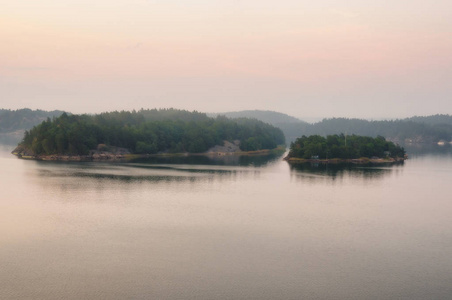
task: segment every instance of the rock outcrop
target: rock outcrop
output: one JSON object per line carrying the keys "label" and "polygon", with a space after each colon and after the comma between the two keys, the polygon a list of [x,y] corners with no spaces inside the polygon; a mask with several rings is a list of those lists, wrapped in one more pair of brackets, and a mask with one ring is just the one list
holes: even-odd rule
{"label": "rock outcrop", "polygon": [[224,141],[224,145],[223,146],[217,145],[211,148],[206,152],[208,153],[216,153],[220,154],[225,153],[233,153],[240,152],[241,150],[239,146],[240,146],[240,141],[238,140],[236,140],[232,143],[228,141]]}

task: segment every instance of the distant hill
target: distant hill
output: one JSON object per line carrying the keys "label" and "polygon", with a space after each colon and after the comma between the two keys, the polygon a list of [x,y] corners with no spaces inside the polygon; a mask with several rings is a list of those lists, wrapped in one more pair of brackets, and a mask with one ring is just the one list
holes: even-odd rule
{"label": "distant hill", "polygon": [[213,114],[209,114],[212,116],[223,115],[229,118],[253,118],[280,128],[283,132],[286,138],[286,141],[289,143],[299,137],[300,137],[299,133],[305,131],[310,124],[295,117],[282,113],[273,111],[255,110],[243,110],[245,111],[229,112]]}
{"label": "distant hill", "polygon": [[382,136],[390,140],[400,143],[410,142],[419,143],[435,143],[441,140],[452,141],[452,115],[440,114],[429,116],[416,116],[404,119],[380,121],[371,121],[363,119],[351,118],[329,118],[312,124],[282,113],[271,111],[247,110],[243,111],[222,113],[220,114],[231,118],[242,117],[254,118],[273,125],[280,128],[283,132],[286,138],[287,143],[291,143],[296,139],[304,135],[319,135],[324,136],[343,133],[350,135],[354,134],[373,137]]}
{"label": "distant hill", "polygon": [[0,109],[0,143],[9,144],[16,144],[23,138],[23,134],[25,130],[29,129],[47,119],[60,116],[63,112],[58,110],[51,111],[37,110],[33,110],[26,108],[22,109],[14,110],[4,109]]}
{"label": "distant hill", "polygon": [[423,123],[432,125],[436,125],[445,124],[452,125],[452,116],[447,114],[435,114],[437,115],[427,116],[416,116],[409,118],[408,118],[402,120],[408,121],[412,121],[418,123]]}
{"label": "distant hill", "polygon": [[229,118],[253,118],[273,125],[287,123],[301,123],[305,122],[295,117],[282,113],[273,111],[255,110],[243,110],[245,111],[227,112],[223,113],[211,114],[213,116],[219,115],[223,115]]}
{"label": "distant hill", "polygon": [[22,109],[14,110],[4,109],[0,109],[0,133],[12,132],[18,130],[24,130],[29,129],[47,119],[60,116],[64,112],[57,110],[51,111],[37,110],[33,110],[26,108]]}
{"label": "distant hill", "polygon": [[398,143],[436,143],[441,140],[452,141],[452,128],[451,117],[446,115],[435,115],[437,116],[417,117],[397,120],[377,121],[370,121],[362,119],[334,118],[326,119],[307,126],[303,125],[299,125],[293,129],[292,136],[298,132],[299,136],[305,135],[307,136],[316,134],[323,136],[334,134],[339,134],[343,133],[349,135],[354,134],[374,137],[381,136]]}

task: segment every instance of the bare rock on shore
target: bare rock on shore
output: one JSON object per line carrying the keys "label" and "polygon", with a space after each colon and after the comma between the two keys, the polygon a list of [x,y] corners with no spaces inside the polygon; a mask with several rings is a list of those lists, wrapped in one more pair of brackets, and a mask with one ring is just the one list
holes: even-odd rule
{"label": "bare rock on shore", "polygon": [[128,149],[119,147],[109,146],[108,147],[103,144],[99,144],[97,148],[97,150],[90,150],[89,154],[88,156],[92,158],[94,160],[98,160],[113,159],[124,158],[125,155],[130,154],[130,152]]}
{"label": "bare rock on shore", "polygon": [[131,154],[129,150],[125,148],[116,147],[112,146],[99,147],[95,150],[90,150],[87,155],[73,155],[61,154],[39,155],[35,155],[32,150],[27,148],[22,145],[18,145],[11,153],[21,158],[34,159],[40,160],[55,161],[95,161],[110,160],[115,161],[124,159],[127,154]]}
{"label": "bare rock on shore", "polygon": [[224,141],[224,145],[223,146],[217,145],[211,148],[206,152],[208,153],[229,153],[240,152],[241,150],[239,146],[240,146],[240,141],[238,140],[236,140],[232,143],[228,141]]}
{"label": "bare rock on shore", "polygon": [[20,144],[20,145],[17,146],[11,153],[15,155],[20,157],[25,156],[34,156],[34,152],[30,149],[27,148]]}

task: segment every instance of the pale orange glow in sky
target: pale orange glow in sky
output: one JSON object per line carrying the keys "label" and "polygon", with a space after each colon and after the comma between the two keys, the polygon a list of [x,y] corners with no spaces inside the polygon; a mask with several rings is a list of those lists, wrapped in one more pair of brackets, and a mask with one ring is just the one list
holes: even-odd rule
{"label": "pale orange glow in sky", "polygon": [[452,69],[452,4],[448,1],[437,1],[433,4],[422,1],[398,1],[394,4],[374,3],[370,1],[318,1],[314,3],[295,1],[206,1],[160,1],[156,0],[110,1],[8,1],[0,0],[0,99],[2,108],[22,108],[61,109],[73,112],[95,112],[118,109],[170,107],[213,112],[253,109],[276,110],[300,117],[321,117],[342,116],[372,118],[387,118],[452,112],[451,89]]}

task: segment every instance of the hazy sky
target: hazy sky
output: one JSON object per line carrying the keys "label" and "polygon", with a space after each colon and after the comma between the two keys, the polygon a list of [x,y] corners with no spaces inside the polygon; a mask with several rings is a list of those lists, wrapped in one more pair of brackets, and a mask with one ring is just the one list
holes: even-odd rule
{"label": "hazy sky", "polygon": [[277,110],[300,118],[341,116],[371,118],[389,118],[452,112],[452,0],[421,1],[415,0],[376,1],[360,0],[339,1],[241,0],[53,0],[0,0],[0,108],[62,109],[76,113],[129,109],[171,107],[209,112],[233,111],[247,109]]}

